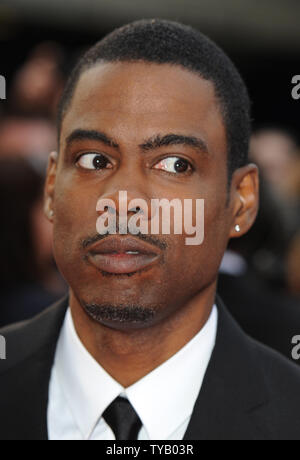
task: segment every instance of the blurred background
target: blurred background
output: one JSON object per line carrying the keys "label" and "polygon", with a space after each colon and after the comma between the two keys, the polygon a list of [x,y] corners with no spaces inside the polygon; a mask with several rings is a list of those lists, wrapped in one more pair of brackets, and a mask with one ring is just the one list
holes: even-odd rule
{"label": "blurred background", "polygon": [[[0,326],[30,317],[66,293],[67,286],[56,269],[52,254],[51,229],[42,212],[42,190],[48,152],[56,148],[55,116],[57,103],[68,75],[75,62],[88,47],[116,27],[136,19],[155,17],[177,20],[194,26],[214,39],[230,56],[241,72],[248,86],[253,105],[253,134],[249,156],[260,166],[261,180],[261,206],[257,222],[246,237],[231,242],[221,267],[219,291],[236,316],[252,334],[251,326],[255,328],[255,334],[266,342],[267,319],[260,322],[261,316],[244,317],[245,311],[254,303],[260,307],[260,312],[274,313],[277,322],[283,321],[285,311],[300,312],[300,149],[299,145],[300,101],[292,98],[292,77],[300,74],[300,0],[154,0],[150,2],[134,0],[0,0],[0,75],[5,76],[7,83],[7,101],[0,101],[0,198],[2,211],[0,234],[1,261],[0,270]],[[257,332],[258,322],[262,330]]]}

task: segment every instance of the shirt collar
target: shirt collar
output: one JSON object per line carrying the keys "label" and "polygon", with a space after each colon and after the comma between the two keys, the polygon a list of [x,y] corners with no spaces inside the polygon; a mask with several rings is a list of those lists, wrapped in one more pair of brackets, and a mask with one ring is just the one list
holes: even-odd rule
{"label": "shirt collar", "polygon": [[150,439],[166,439],[191,415],[207,369],[216,340],[218,311],[215,305],[206,324],[188,343],[169,359],[138,381],[126,389],[108,374],[94,359],[85,348],[76,333],[70,309],[68,309],[57,347],[55,365],[59,382],[74,419],[84,438],[89,439],[100,417],[109,404],[119,395],[127,397],[139,416]]}

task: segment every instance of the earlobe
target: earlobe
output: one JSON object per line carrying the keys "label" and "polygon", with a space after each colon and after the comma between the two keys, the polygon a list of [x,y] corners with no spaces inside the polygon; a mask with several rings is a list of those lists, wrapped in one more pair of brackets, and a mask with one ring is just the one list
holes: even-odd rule
{"label": "earlobe", "polygon": [[57,159],[58,155],[57,152],[51,152],[49,156],[44,191],[44,213],[47,218],[51,223],[53,221],[54,213],[54,192],[56,175],[57,163]]}

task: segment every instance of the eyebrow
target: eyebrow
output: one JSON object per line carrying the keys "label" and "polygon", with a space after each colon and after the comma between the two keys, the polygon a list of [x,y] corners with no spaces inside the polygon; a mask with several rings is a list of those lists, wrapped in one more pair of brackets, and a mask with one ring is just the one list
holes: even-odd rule
{"label": "eyebrow", "polygon": [[209,152],[208,147],[206,143],[203,139],[193,136],[189,136],[178,134],[171,134],[173,133],[162,136],[157,135],[147,141],[139,146],[143,151],[153,150],[159,148],[163,146],[180,145],[185,145],[193,147],[202,152],[208,154]]}
{"label": "eyebrow", "polygon": [[94,130],[90,130],[76,129],[66,138],[66,144],[67,146],[76,141],[85,140],[93,140],[104,143],[106,145],[114,148],[119,149],[119,145],[111,138],[104,133],[99,131]]}
{"label": "eyebrow", "polygon": [[[209,153],[208,147],[205,141],[198,137],[171,133],[163,136],[159,134],[152,137],[138,146],[143,151],[154,150],[164,146],[179,145],[184,145],[193,147],[205,154]],[[75,129],[66,139],[67,146],[76,141],[85,140],[94,140],[103,143],[108,146],[119,150],[119,145],[111,138],[103,132],[94,130]]]}

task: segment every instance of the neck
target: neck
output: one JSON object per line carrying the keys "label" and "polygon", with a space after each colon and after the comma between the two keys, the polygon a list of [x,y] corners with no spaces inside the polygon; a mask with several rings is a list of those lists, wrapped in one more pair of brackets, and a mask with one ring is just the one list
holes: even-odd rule
{"label": "neck", "polygon": [[170,358],[192,339],[203,327],[209,318],[214,303],[216,288],[216,282],[199,293],[185,305],[178,309],[171,315],[158,324],[141,329],[129,330],[120,330],[110,328],[94,321],[87,315],[71,290],[70,294],[70,307],[76,331],[81,341],[87,350],[100,365],[119,383],[125,388],[136,382]]}

